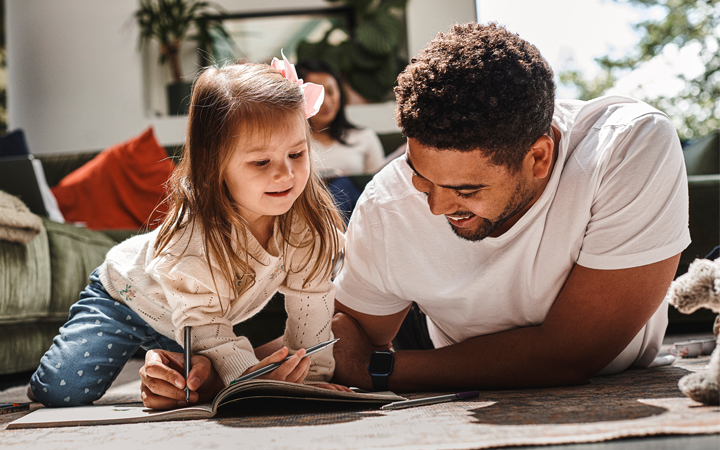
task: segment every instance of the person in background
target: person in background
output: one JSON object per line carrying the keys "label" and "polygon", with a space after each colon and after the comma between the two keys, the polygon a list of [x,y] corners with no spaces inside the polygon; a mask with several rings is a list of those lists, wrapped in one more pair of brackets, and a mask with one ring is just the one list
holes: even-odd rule
{"label": "person in background", "polygon": [[328,177],[364,174],[373,174],[383,167],[385,157],[382,145],[376,133],[368,128],[360,128],[350,123],[346,118],[344,109],[345,103],[339,80],[330,67],[318,59],[307,59],[296,64],[297,75],[306,82],[322,85],[325,89],[325,99],[319,113],[310,119],[316,157],[321,163],[320,169],[323,176]]}

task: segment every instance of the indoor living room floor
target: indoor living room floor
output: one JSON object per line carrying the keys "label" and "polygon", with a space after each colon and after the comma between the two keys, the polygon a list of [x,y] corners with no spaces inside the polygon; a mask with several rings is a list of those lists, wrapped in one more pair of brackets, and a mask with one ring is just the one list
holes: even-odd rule
{"label": "indoor living room floor", "polygon": [[[0,419],[0,437],[4,448],[22,448],[53,449],[98,446],[104,448],[148,448],[168,445],[176,450],[224,447],[233,444],[254,448],[343,449],[439,449],[510,448],[525,450],[660,450],[668,449],[719,450],[720,441],[720,407],[695,407],[677,388],[677,379],[694,367],[703,369],[708,357],[701,357],[694,360],[683,359],[666,368],[629,370],[620,375],[596,378],[587,386],[525,390],[483,391],[478,402],[456,402],[382,413],[376,409],[359,411],[321,410],[277,413],[273,412],[220,415],[212,419],[134,424],[7,430],[7,423],[25,414],[16,413]],[[126,401],[139,401],[139,370],[144,359],[136,357],[130,360],[106,396]],[[0,401],[26,401],[24,394],[30,372],[17,375],[0,377]],[[673,343],[691,338],[707,338],[709,333],[667,334],[663,352]],[[705,425],[704,434],[677,434],[699,432],[691,427],[694,419]],[[643,427],[649,431],[638,434]]]}

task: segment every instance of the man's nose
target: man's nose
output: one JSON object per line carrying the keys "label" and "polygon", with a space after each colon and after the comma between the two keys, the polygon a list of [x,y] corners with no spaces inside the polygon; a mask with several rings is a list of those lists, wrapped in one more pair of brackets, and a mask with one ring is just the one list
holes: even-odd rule
{"label": "man's nose", "polygon": [[451,214],[458,210],[458,206],[454,194],[448,189],[434,186],[426,192],[428,204],[431,211],[434,215],[438,215]]}

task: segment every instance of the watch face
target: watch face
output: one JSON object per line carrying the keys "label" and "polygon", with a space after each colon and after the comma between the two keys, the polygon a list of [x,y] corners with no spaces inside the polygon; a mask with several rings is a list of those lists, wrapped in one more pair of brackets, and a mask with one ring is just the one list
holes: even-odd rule
{"label": "watch face", "polygon": [[393,353],[389,351],[377,351],[372,353],[368,370],[373,374],[388,374],[392,371],[393,361]]}

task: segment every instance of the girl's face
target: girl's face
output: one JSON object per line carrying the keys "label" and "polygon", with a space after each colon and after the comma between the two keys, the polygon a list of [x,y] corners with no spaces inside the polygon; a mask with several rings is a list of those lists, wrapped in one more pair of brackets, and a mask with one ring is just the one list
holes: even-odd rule
{"label": "girl's face", "polygon": [[270,222],[273,217],[286,213],[304,190],[310,174],[310,159],[306,131],[306,124],[304,118],[290,121],[284,126],[279,126],[269,134],[255,133],[251,139],[241,139],[234,150],[224,176],[224,180],[241,216],[251,224],[266,221]]}
{"label": "girl's face", "polygon": [[325,90],[325,95],[324,100],[319,112],[313,117],[310,120],[314,130],[322,130],[328,127],[335,118],[339,111],[340,107],[340,88],[334,77],[330,74],[319,72],[309,72],[303,81],[322,85]]}

